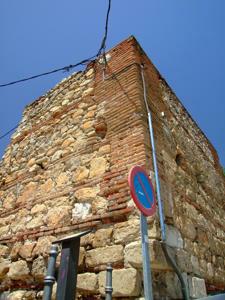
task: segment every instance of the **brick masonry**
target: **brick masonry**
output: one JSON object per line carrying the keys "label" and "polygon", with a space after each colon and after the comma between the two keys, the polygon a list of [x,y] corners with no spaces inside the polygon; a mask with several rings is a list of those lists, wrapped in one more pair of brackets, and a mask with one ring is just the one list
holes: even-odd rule
{"label": "brick masonry", "polygon": [[[103,80],[103,66],[100,60],[90,64],[84,72],[73,74],[26,108],[22,120],[7,149],[0,164],[0,292],[10,299],[41,299],[48,253],[51,242],[57,238],[89,228],[94,228],[93,233],[83,238],[79,263],[78,294],[79,299],[98,299],[104,292],[105,269],[107,262],[112,262],[115,269],[113,274],[114,296],[125,299],[143,297],[141,260],[138,213],[131,200],[127,180],[129,169],[136,164],[144,166],[150,173],[154,181],[146,111],[144,104],[140,64],[144,62],[144,70],[148,100],[152,113],[163,202],[167,228],[167,241],[171,251],[187,281],[192,298],[203,296],[211,289],[221,290],[225,288],[225,238],[224,203],[225,181],[216,151],[196,124],[132,36],[118,45],[107,53],[108,63]],[[166,296],[170,299],[180,299],[181,295],[179,283],[171,268],[167,263],[160,247],[159,221],[157,216],[148,220],[153,277],[154,299],[161,299]]]}

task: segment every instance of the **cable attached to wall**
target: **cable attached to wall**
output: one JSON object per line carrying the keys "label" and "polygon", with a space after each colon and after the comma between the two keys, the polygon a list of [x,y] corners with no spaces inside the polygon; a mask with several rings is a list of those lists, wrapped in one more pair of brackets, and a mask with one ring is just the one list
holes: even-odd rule
{"label": "cable attached to wall", "polygon": [[80,65],[83,65],[92,61],[96,56],[97,55],[95,55],[91,57],[83,60],[75,64],[71,64],[67,66],[65,66],[61,68],[56,69],[46,72],[32,76],[28,77],[18,80],[14,81],[4,84],[0,84],[0,87],[4,87],[12,85],[23,82],[31,80],[48,75],[62,71],[67,71],[67,72],[76,67]]}
{"label": "cable attached to wall", "polygon": [[155,175],[156,187],[156,191],[159,210],[160,223],[161,229],[161,235],[162,239],[161,243],[163,251],[168,262],[173,268],[179,279],[181,286],[182,293],[183,297],[185,300],[189,300],[188,291],[185,282],[181,273],[170,253],[169,253],[166,241],[166,230],[165,225],[163,208],[162,204],[160,188],[160,182],[158,172],[158,170],[156,154],[154,138],[154,134],[153,130],[151,113],[147,100],[146,85],[144,75],[144,65],[142,64],[140,65],[141,69],[141,74],[143,89],[144,96],[144,100],[148,116],[148,120],[150,139],[151,144],[152,148],[152,154],[154,171]]}
{"label": "cable attached to wall", "polygon": [[[102,54],[104,61],[104,69],[106,66],[107,62],[105,53],[106,49],[106,43],[108,35],[108,30],[109,18],[111,7],[111,0],[108,0],[108,5],[105,23],[105,30],[101,45],[97,53],[93,56],[83,60],[75,64],[71,64],[67,66],[66,66],[46,72],[32,76],[28,77],[18,80],[3,84],[0,84],[0,88],[3,87],[9,86],[34,79],[45,76],[62,71],[67,71],[67,72],[76,67],[80,65],[85,65],[89,63],[94,61],[94,59],[99,58]],[[2,135],[0,136],[0,140],[4,138],[16,129],[19,125],[18,123],[17,125],[12,128],[8,131]]]}

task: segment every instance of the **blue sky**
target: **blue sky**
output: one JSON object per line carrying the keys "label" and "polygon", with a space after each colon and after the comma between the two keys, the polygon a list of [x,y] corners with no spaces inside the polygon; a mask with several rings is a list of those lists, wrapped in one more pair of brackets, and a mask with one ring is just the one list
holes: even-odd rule
{"label": "blue sky", "polygon": [[[112,8],[110,17],[107,49],[111,48],[130,35],[134,35],[157,68],[217,150],[223,167],[225,164],[225,30],[225,0],[112,0]],[[108,0],[63,0],[40,0],[36,1],[24,0],[2,0],[0,6],[0,29],[1,33],[0,56],[0,84],[47,71],[70,64],[75,63],[96,53],[100,45],[104,30],[105,17]],[[16,125],[20,120],[24,107],[51,88],[69,73],[59,73],[9,87],[0,88],[0,135]],[[0,140],[0,157],[9,141],[10,136]]]}

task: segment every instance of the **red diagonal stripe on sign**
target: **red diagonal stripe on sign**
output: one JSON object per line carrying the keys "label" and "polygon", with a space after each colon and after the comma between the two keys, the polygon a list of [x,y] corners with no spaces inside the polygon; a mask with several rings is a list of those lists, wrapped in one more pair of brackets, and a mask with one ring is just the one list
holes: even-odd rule
{"label": "red diagonal stripe on sign", "polygon": [[152,206],[152,202],[149,197],[144,185],[141,180],[140,176],[137,174],[137,177],[139,182],[141,186],[148,201],[150,205],[151,208]]}

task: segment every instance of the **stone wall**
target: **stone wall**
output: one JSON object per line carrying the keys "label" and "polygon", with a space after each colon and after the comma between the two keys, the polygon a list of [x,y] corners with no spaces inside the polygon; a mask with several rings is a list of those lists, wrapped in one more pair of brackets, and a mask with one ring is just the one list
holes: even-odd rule
{"label": "stone wall", "polygon": [[[79,263],[78,288],[78,296],[82,299],[98,299],[104,292],[106,263],[111,262],[114,268],[113,275],[114,298],[143,298],[142,269],[142,260],[139,229],[139,214],[130,198],[127,177],[130,168],[137,164],[145,166],[154,181],[146,112],[143,99],[143,90],[140,72],[140,63],[144,63],[145,78],[147,86],[147,94],[153,117],[162,194],[167,226],[167,240],[170,250],[187,281],[193,298],[206,294],[206,282],[208,290],[213,286],[219,289],[224,287],[225,281],[224,262],[225,246],[224,231],[225,227],[223,202],[225,189],[223,177],[216,152],[146,56],[134,38],[129,38],[108,52],[107,56],[108,64],[103,78],[103,64],[99,61],[89,64],[84,72],[76,73],[64,80],[25,109],[23,118],[6,151],[0,165],[0,216],[0,291],[9,299],[41,299],[48,254],[51,242],[57,238],[89,228],[93,228],[93,232],[82,239]],[[161,248],[158,215],[148,219],[154,293],[154,299],[177,299],[181,298],[180,286],[176,276],[166,261]]]}

